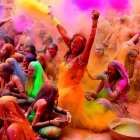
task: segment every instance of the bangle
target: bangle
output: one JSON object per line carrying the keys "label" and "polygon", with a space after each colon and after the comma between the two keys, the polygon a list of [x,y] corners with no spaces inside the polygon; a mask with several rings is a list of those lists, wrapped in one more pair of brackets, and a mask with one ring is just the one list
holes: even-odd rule
{"label": "bangle", "polygon": [[52,21],[54,24],[56,26],[60,24],[60,21],[55,17],[53,17]]}

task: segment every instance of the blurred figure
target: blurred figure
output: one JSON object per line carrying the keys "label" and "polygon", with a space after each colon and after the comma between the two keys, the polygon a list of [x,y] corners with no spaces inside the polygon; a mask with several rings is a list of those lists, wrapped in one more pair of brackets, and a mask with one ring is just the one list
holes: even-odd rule
{"label": "blurred figure", "polygon": [[10,64],[12,67],[14,71],[13,74],[17,75],[20,79],[24,87],[26,79],[24,74],[23,71],[22,71],[20,66],[16,60],[17,59],[12,58],[8,58],[7,60],[6,58],[6,63]]}
{"label": "blurred figure", "polygon": [[36,57],[37,56],[36,51],[36,47],[32,44],[30,45],[25,46],[24,51],[25,56],[27,54],[32,54]]}
{"label": "blurred figure", "polygon": [[46,53],[48,47],[52,42],[53,44],[53,40],[51,36],[46,34],[45,34],[42,41],[42,48],[38,49],[37,50],[38,53]]}
{"label": "blurred figure", "polygon": [[126,56],[124,65],[129,76],[130,80],[130,90],[128,94],[128,99],[129,101],[133,101],[135,102],[138,98],[139,100],[140,94],[140,62],[138,59],[137,61],[138,54],[139,56],[139,51],[135,49],[130,49],[132,50],[129,50]]}
{"label": "blurred figure", "polygon": [[39,53],[37,56],[37,61],[39,61],[42,66],[43,69],[46,74],[46,76],[47,76],[49,80],[55,81],[57,77],[57,75],[54,70],[54,68],[51,62],[49,62],[47,56],[43,53]]}
{"label": "blurred figure", "polygon": [[53,65],[53,68],[56,74],[60,73],[59,72],[59,66],[61,61],[60,58],[57,53],[58,53],[58,48],[57,44],[53,43],[51,43],[48,47],[46,53],[48,61]]}
{"label": "blurred figure", "polygon": [[20,140],[35,140],[36,138],[36,134],[34,133],[29,125],[27,120],[17,104],[14,98],[15,97],[9,96],[5,96],[0,98],[0,119],[3,121],[3,125],[0,132],[0,139],[3,140]]}
{"label": "blurred figure", "polygon": [[23,53],[24,50],[26,46],[33,44],[33,39],[32,41],[31,33],[30,29],[26,28],[25,28],[21,37],[20,38],[18,43],[15,49],[18,53],[19,52]]}
{"label": "blurred figure", "polygon": [[30,63],[30,62],[35,61],[36,61],[36,57],[32,54],[26,54],[23,59],[22,66],[23,72],[24,70],[25,75],[27,75],[28,71],[28,67]]}
{"label": "blurred figure", "polygon": [[103,88],[107,94],[107,99],[103,98],[97,100],[98,102],[99,103],[105,106],[113,111],[117,116],[118,117],[129,117],[128,110],[127,112],[128,102],[127,94],[128,92],[130,87],[129,78],[127,73],[124,67],[120,63],[116,61],[113,61],[109,63],[108,67],[106,72],[100,75],[96,76],[97,78],[102,80],[99,85],[94,91],[90,92],[85,95],[86,99],[90,101],[91,100],[95,98]]}
{"label": "blurred figure", "polygon": [[55,139],[59,137],[61,133],[61,128],[67,125],[71,120],[71,116],[69,112],[63,109],[58,108],[57,104],[58,102],[58,89],[53,85],[49,83],[45,83],[41,89],[39,93],[29,108],[26,114],[31,125],[34,129],[36,131],[42,136],[49,139]]}
{"label": "blurred figure", "polygon": [[1,63],[0,66],[0,79],[1,89],[0,93],[1,91],[1,96],[9,95],[14,96],[18,98],[27,98],[27,96],[25,92],[25,89],[20,79],[17,75],[14,74],[14,70],[12,66],[10,64],[6,63]]}

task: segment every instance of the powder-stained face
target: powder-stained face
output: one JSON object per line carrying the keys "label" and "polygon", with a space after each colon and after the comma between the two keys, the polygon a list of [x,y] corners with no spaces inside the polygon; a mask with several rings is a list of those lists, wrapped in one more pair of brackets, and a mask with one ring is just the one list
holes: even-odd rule
{"label": "powder-stained face", "polygon": [[72,54],[76,54],[81,50],[83,42],[80,37],[75,37],[71,43],[71,46]]}
{"label": "powder-stained face", "polygon": [[113,65],[109,65],[108,68],[108,76],[111,77],[115,75],[117,71],[115,67]]}
{"label": "powder-stained face", "polygon": [[48,50],[48,52],[51,58],[54,58],[55,57],[57,53],[56,49],[52,46],[50,45],[47,50]]}
{"label": "powder-stained face", "polygon": [[33,66],[31,65],[29,65],[28,68],[28,76],[33,77],[35,76],[35,70]]}

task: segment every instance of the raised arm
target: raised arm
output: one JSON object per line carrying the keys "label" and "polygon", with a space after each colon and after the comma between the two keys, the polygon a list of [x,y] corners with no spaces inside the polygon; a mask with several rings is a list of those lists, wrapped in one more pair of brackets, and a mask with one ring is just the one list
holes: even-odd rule
{"label": "raised arm", "polygon": [[90,35],[85,47],[84,50],[81,55],[81,61],[85,63],[87,63],[89,58],[91,48],[93,44],[95,37],[97,26],[99,16],[99,12],[95,10],[93,10],[92,15],[92,26]]}
{"label": "raised arm", "polygon": [[57,28],[63,39],[67,46],[69,46],[70,40],[72,39],[68,36],[67,32],[64,27],[60,24],[59,25],[58,23]]}
{"label": "raised arm", "polygon": [[71,39],[68,35],[67,31],[65,29],[60,23],[58,19],[53,15],[52,11],[51,10],[50,15],[54,24],[57,28],[64,41],[69,48],[69,44]]}

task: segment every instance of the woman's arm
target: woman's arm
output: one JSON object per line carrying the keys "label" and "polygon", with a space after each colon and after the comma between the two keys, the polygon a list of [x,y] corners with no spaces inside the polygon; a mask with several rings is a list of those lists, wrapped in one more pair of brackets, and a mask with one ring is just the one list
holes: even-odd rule
{"label": "woman's arm", "polygon": [[32,111],[33,107],[32,109],[32,106],[30,106],[27,111],[24,115],[27,119],[28,117]]}
{"label": "woman's arm", "polygon": [[64,41],[69,48],[69,44],[71,39],[68,35],[68,34],[66,30],[60,23],[58,19],[53,15],[52,11],[51,10],[50,15],[54,24],[57,28]]}
{"label": "woman's arm", "polygon": [[71,38],[69,37],[67,32],[64,27],[60,24],[59,25],[58,23],[57,28],[65,43],[69,48],[69,46]]}
{"label": "woman's arm", "polygon": [[50,120],[47,120],[49,121],[35,123],[36,124],[32,124],[32,127],[39,127],[48,126],[50,124]]}
{"label": "woman's arm", "polygon": [[31,127],[35,127],[33,128],[38,127],[44,127],[49,125],[53,126],[51,125],[58,126],[59,128],[61,120],[60,118],[54,118],[56,119],[48,120],[43,122],[39,122],[31,125],[33,126]]}
{"label": "woman's arm", "polygon": [[126,89],[127,84],[126,80],[123,80],[123,79],[118,82],[113,92],[113,89],[112,91],[110,87],[107,79],[103,80],[104,82],[104,86],[109,97],[113,100],[115,100],[118,96],[124,89],[125,87]]}
{"label": "woman's arm", "polygon": [[89,55],[90,55],[90,51],[94,41],[96,33],[97,25],[99,16],[99,12],[95,10],[93,10],[92,15],[92,21],[93,19],[92,23],[92,27],[90,35],[85,47],[84,50],[81,55],[81,61],[84,63],[88,63]]}
{"label": "woman's arm", "polygon": [[96,89],[90,92],[86,92],[85,97],[88,101],[90,101],[97,98],[97,94],[101,91],[104,86],[103,80],[102,80],[99,85]]}

